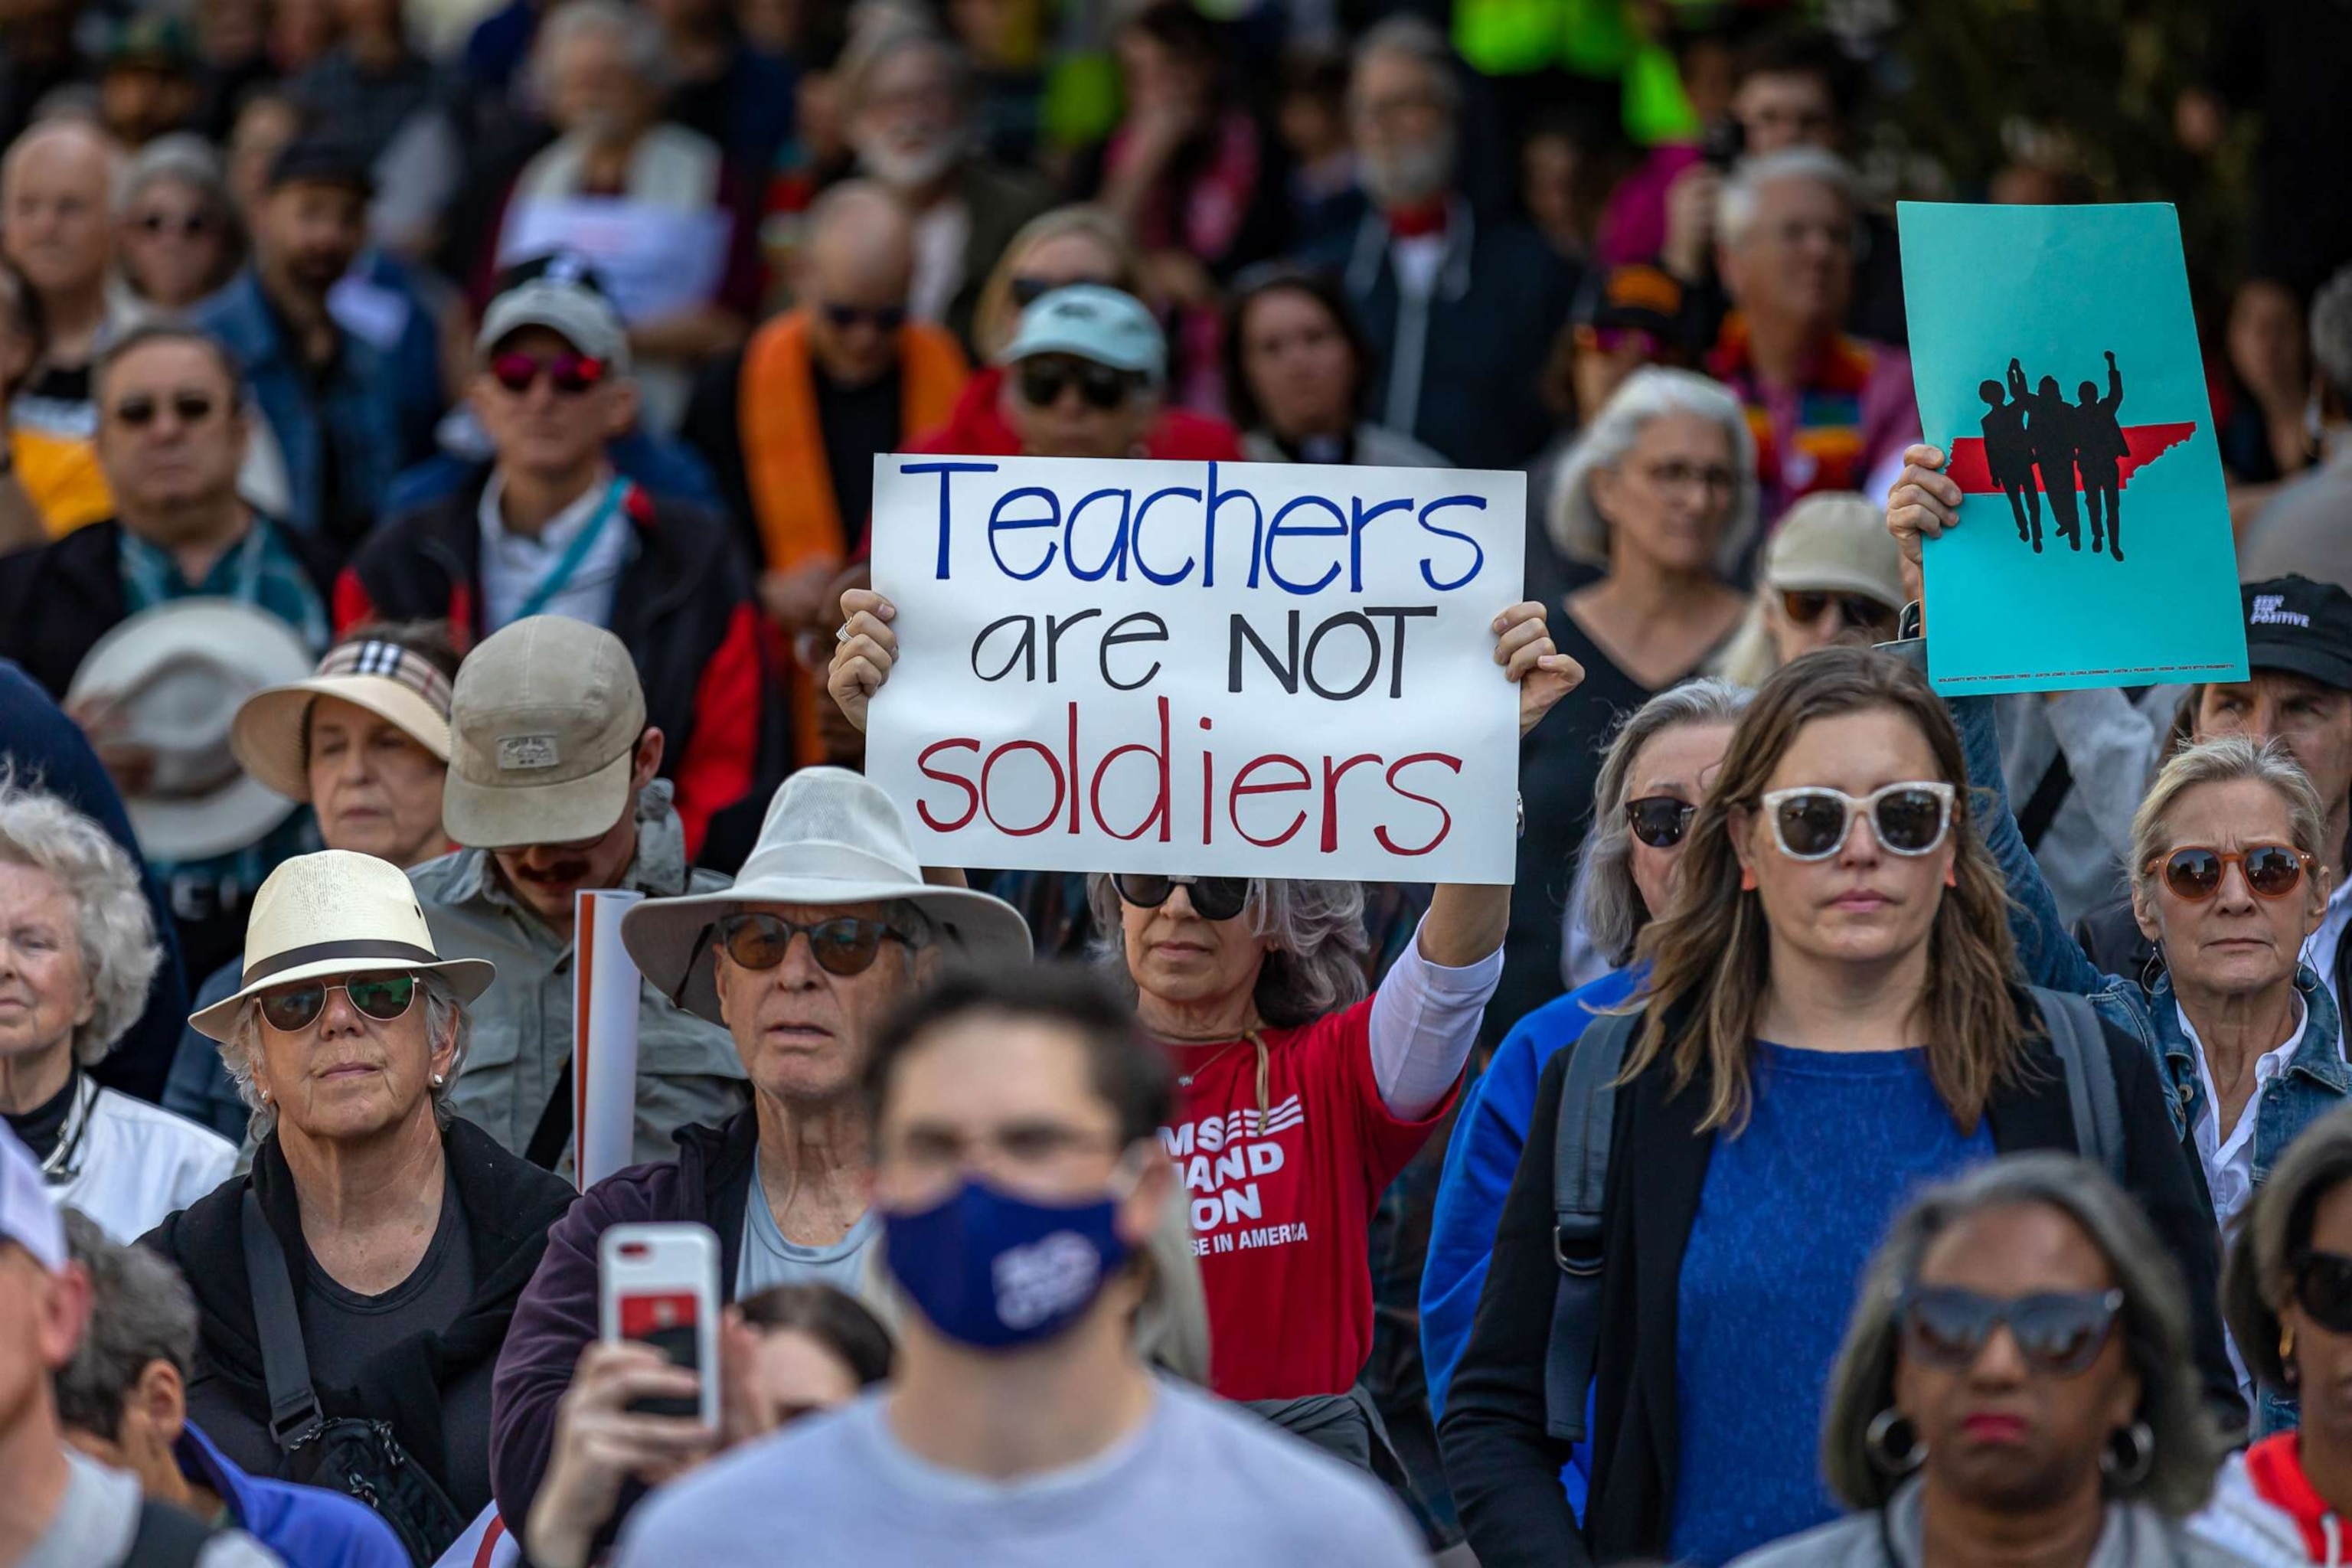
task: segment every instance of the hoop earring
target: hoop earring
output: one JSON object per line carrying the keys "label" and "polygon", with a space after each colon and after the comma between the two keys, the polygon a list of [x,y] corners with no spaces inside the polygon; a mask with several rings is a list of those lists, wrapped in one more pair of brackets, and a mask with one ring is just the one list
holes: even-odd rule
{"label": "hoop earring", "polygon": [[[1926,1447],[1909,1421],[1890,1405],[1873,1417],[1866,1429],[1863,1445],[1871,1465],[1890,1477],[1901,1477],[1917,1468],[1926,1458]],[[1894,1446],[1898,1435],[1906,1445],[1899,1449]]]}
{"label": "hoop earring", "polygon": [[[2115,1434],[2102,1450],[2100,1466],[2111,1489],[2125,1492],[2139,1485],[2151,1472],[2156,1457],[2153,1430],[2146,1421],[2137,1420]],[[2127,1443],[2129,1458],[2121,1457],[2118,1450]]]}

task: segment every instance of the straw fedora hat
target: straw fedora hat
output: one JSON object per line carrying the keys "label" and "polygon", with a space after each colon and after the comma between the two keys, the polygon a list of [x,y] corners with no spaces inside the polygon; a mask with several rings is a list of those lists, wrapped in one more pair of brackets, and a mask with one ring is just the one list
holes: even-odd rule
{"label": "straw fedora hat", "polygon": [[194,597],[170,602],[128,617],[101,637],[79,666],[66,693],[68,707],[91,698],[107,700],[127,742],[153,752],[155,774],[147,792],[126,796],[124,805],[143,854],[152,862],[205,859],[251,844],[291,815],[293,803],[240,769],[230,741],[234,719],[244,700],[261,689],[302,678],[310,668],[313,652],[292,627],[275,616],[225,597]]}
{"label": "straw fedora hat", "polygon": [[973,963],[1024,963],[1034,954],[1031,935],[1020,913],[1009,903],[983,892],[926,883],[899,810],[884,791],[860,774],[835,767],[815,765],[792,773],[772,797],[758,839],[732,887],[713,893],[647,900],[628,910],[620,922],[625,945],[645,978],[684,1008],[719,1022],[712,954],[698,950],[707,927],[750,904],[780,903],[824,906],[906,900],[918,905],[940,930],[945,944]]}
{"label": "straw fedora hat", "polygon": [[270,873],[254,897],[247,925],[240,988],[235,994],[194,1015],[189,1024],[206,1037],[226,1042],[244,1002],[259,992],[310,979],[373,973],[423,973],[439,975],[460,1001],[471,1003],[484,993],[496,976],[495,965],[482,959],[441,959],[408,876],[400,868],[374,857],[347,851],[327,850],[291,858]]}
{"label": "straw fedora hat", "polygon": [[450,753],[451,681],[424,655],[399,643],[360,638],[332,647],[307,679],[267,689],[247,699],[236,711],[229,738],[232,752],[249,775],[291,801],[309,802],[307,718],[318,696],[330,696],[353,704],[391,723],[446,764]]}

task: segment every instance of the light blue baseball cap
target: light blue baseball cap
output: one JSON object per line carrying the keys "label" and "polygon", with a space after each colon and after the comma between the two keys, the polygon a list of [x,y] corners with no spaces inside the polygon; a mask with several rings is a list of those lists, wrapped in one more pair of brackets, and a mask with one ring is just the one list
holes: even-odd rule
{"label": "light blue baseball cap", "polygon": [[1166,348],[1160,327],[1143,304],[1131,295],[1099,284],[1072,284],[1044,294],[1025,308],[1013,341],[997,355],[998,363],[1009,365],[1043,353],[1062,353],[1146,376],[1155,386],[1166,379]]}

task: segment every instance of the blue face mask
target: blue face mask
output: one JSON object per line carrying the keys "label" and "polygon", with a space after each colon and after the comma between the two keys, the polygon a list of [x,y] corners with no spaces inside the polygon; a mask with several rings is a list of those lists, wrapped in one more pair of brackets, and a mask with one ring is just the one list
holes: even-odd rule
{"label": "blue face mask", "polygon": [[881,1214],[887,1258],[891,1271],[927,1320],[946,1337],[982,1350],[1006,1350],[1035,1343],[1060,1334],[1084,1314],[1132,1250],[1116,1231],[1117,1194],[1063,1205],[1021,1198],[975,1178],[967,1178],[958,1189],[927,1211]]}

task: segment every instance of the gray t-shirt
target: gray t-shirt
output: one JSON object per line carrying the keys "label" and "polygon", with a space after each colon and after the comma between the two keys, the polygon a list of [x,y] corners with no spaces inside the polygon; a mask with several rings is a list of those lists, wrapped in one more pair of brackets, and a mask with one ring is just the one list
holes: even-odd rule
{"label": "gray t-shirt", "polygon": [[1062,1568],[1070,1563],[1118,1563],[1123,1568],[1193,1568],[1212,1558],[1223,1568],[1425,1568],[1426,1555],[1396,1504],[1376,1482],[1255,1417],[1174,1383],[1161,1382],[1154,1409],[1140,1429],[1099,1456],[1072,1468],[1005,1484],[941,1468],[911,1454],[889,1430],[886,1390],[731,1453],[652,1497],[632,1515],[614,1563],[620,1568],[672,1568],[676,1563],[890,1564],[892,1568]]}
{"label": "gray t-shirt", "polygon": [[[357,1384],[366,1363],[391,1346],[417,1334],[441,1334],[462,1314],[477,1289],[467,1224],[452,1183],[445,1183],[442,1211],[425,1253],[407,1278],[382,1295],[365,1296],[346,1289],[311,1259],[301,1286],[298,1309],[314,1386],[348,1387]],[[446,1489],[463,1513],[478,1511],[491,1496],[488,1446],[495,1360],[488,1358],[442,1392]]]}
{"label": "gray t-shirt", "polygon": [[[137,1477],[115,1470],[68,1447],[69,1477],[67,1490],[45,1533],[34,1541],[17,1568],[116,1568],[130,1552],[136,1536],[142,1500]],[[240,1531],[223,1531],[205,1543],[197,1559],[198,1568],[284,1568],[278,1556]]]}
{"label": "gray t-shirt", "polygon": [[823,1283],[862,1300],[860,1285],[867,1255],[879,1232],[879,1220],[870,1209],[857,1220],[840,1241],[826,1247],[809,1247],[793,1243],[781,1233],[755,1173],[747,1201],[735,1289],[736,1300],[770,1287],[788,1283]]}

